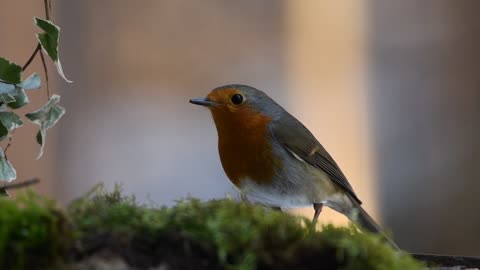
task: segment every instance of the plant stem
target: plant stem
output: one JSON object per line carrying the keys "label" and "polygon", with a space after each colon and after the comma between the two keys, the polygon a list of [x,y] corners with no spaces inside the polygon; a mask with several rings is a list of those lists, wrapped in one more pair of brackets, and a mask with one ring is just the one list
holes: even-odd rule
{"label": "plant stem", "polygon": [[8,143],[3,151],[4,153],[5,159],[8,160],[7,153],[7,151],[11,145],[13,140],[13,136],[15,132],[16,128],[16,126],[11,133],[8,138]]}
{"label": "plant stem", "polygon": [[31,63],[39,51],[41,51],[41,47],[40,43],[37,43],[37,45],[34,51],[28,60],[22,68],[22,71],[25,71],[26,69]]}
{"label": "plant stem", "polygon": [[26,180],[22,182],[18,183],[9,184],[5,184],[1,187],[0,188],[0,193],[4,192],[8,189],[17,188],[19,188],[35,184],[41,181],[40,180],[39,178],[31,178],[33,179]]}
{"label": "plant stem", "polygon": [[51,1],[49,0],[44,0],[45,15],[47,20],[50,20],[51,3]]}

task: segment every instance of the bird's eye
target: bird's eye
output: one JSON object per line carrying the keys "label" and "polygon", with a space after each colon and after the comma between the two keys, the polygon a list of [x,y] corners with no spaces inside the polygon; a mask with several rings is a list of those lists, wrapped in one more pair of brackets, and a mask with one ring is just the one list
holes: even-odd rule
{"label": "bird's eye", "polygon": [[242,95],[240,94],[236,94],[232,96],[231,99],[231,100],[233,104],[238,105],[242,103],[244,99]]}

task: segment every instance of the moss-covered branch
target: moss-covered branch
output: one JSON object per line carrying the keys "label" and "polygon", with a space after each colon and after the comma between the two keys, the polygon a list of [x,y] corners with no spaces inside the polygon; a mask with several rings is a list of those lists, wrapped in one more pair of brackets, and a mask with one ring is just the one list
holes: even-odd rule
{"label": "moss-covered branch", "polygon": [[92,258],[104,262],[119,262],[137,269],[145,269],[162,265],[168,269],[403,269],[421,269],[421,265],[408,255],[396,253],[380,237],[359,232],[353,227],[345,228],[325,227],[319,232],[314,230],[309,220],[290,216],[281,212],[227,200],[215,200],[204,202],[194,199],[180,201],[172,208],[160,208],[138,205],[133,198],[123,196],[118,189],[109,193],[99,187],[84,197],[72,203],[64,215],[50,202],[30,192],[14,201],[7,198],[1,199],[0,205],[9,210],[0,212],[0,222],[8,225],[5,230],[0,230],[0,245],[2,254],[1,269],[43,269],[60,265],[73,269],[85,269],[84,261],[92,265]]}

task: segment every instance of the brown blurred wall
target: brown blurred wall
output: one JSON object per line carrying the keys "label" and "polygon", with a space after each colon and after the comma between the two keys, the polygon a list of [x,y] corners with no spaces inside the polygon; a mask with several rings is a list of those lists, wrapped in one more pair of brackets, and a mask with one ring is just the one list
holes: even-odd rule
{"label": "brown blurred wall", "polygon": [[465,1],[447,0],[421,1],[369,1],[370,9],[369,24],[370,80],[371,113],[374,123],[375,156],[378,170],[380,205],[381,213],[387,226],[392,228],[399,245],[413,251],[480,255],[480,173],[480,30],[480,1]]}

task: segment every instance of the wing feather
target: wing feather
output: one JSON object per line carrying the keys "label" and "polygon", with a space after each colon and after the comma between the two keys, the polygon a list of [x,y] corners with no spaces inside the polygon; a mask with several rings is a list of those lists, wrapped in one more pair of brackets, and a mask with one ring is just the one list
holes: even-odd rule
{"label": "wing feather", "polygon": [[307,128],[291,115],[288,115],[291,117],[286,126],[284,121],[281,126],[277,123],[272,123],[271,128],[272,137],[278,141],[289,152],[295,157],[301,159],[315,167],[322,170],[337,184],[355,200],[361,205],[361,202],[353,191],[353,189],[343,173],[335,161]]}

